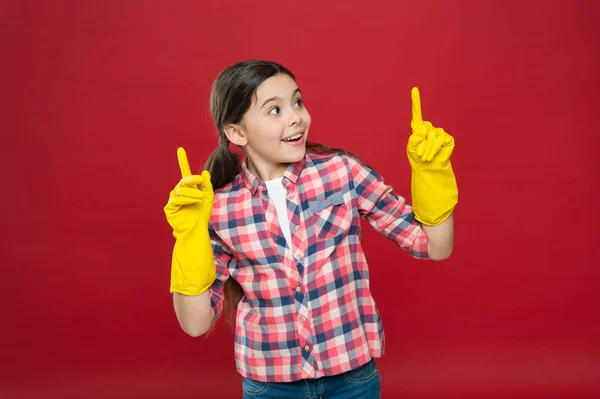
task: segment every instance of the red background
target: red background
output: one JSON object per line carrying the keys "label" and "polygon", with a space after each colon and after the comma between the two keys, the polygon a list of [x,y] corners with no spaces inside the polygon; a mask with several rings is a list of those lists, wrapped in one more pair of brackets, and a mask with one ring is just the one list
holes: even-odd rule
{"label": "red background", "polygon": [[399,194],[410,197],[410,169],[404,151],[409,132],[411,86],[420,87],[425,118],[444,128],[457,139],[453,162],[460,190],[454,255],[447,262],[418,262],[366,227],[363,241],[372,272],[372,290],[386,329],[387,352],[379,362],[384,398],[579,398],[600,396],[600,343],[597,188],[599,135],[596,121],[599,85],[598,6],[594,1],[531,1],[505,0],[327,2],[148,1],[88,1],[37,1],[3,2],[2,121],[2,203],[0,396],[8,398],[82,397],[166,398],[241,397],[241,378],[235,373],[232,334],[222,327],[207,339],[189,337],[179,329],[168,288],[172,236],[161,209],[178,177],[176,147],[185,146],[193,168],[199,168],[217,143],[208,109],[209,87],[218,72],[231,63],[252,57],[278,61],[295,72],[313,121],[311,140],[350,149],[379,171]]}

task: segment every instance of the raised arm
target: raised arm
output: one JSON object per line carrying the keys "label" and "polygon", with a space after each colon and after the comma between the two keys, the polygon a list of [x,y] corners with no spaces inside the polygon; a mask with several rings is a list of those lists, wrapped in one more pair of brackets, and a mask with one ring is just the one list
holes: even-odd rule
{"label": "raised arm", "polygon": [[[177,154],[182,178],[170,194],[169,200],[164,210],[168,222],[173,229],[173,234],[176,239],[172,256],[170,290],[173,296],[176,315],[183,330],[190,335],[195,336],[201,335],[209,329],[213,319],[214,312],[211,306],[210,288],[216,278],[216,272],[210,236],[208,227],[214,199],[214,195],[208,171],[203,171],[201,175],[192,175],[190,169],[185,151],[180,147]],[[200,190],[197,185],[202,185]]]}
{"label": "raised arm", "polygon": [[458,201],[458,190],[455,176],[451,165],[450,158],[454,148],[454,138],[447,133],[441,128],[435,128],[429,121],[423,121],[419,89],[415,87],[411,91],[412,103],[412,118],[411,125],[412,133],[408,140],[407,153],[412,172],[412,178],[411,182],[413,209],[417,220],[421,222],[428,239],[428,247],[429,259],[440,260],[448,258],[452,252],[454,240],[454,222],[453,211]]}

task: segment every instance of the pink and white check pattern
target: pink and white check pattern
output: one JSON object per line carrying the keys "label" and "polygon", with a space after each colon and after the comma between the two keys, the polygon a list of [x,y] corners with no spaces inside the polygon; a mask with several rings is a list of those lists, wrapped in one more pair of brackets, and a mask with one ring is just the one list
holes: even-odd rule
{"label": "pink and white check pattern", "polygon": [[369,288],[369,270],[361,244],[361,219],[366,219],[374,229],[417,258],[427,258],[427,237],[404,198],[394,195],[391,187],[385,184],[382,177],[362,163],[344,154],[322,155],[307,153],[304,159],[288,167],[282,179],[287,191],[288,217],[292,234],[292,245],[288,246],[279,224],[274,203],[269,198],[265,184],[248,170],[244,162],[242,171],[232,184],[216,191],[210,226],[210,231],[218,278],[211,287],[211,302],[217,319],[223,308],[223,285],[227,278],[234,278],[243,287],[245,294],[238,306],[235,333],[235,354],[238,373],[254,380],[284,382],[335,375],[359,366],[384,353],[384,333],[379,314]]}

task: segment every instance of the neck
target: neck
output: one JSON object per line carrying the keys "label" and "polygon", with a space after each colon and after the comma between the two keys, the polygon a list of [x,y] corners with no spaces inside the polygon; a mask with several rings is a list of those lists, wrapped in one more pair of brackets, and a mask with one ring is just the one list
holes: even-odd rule
{"label": "neck", "polygon": [[289,164],[284,163],[278,164],[273,164],[257,162],[253,162],[248,156],[247,161],[248,168],[251,173],[263,181],[267,181],[276,179],[281,178],[284,174]]}

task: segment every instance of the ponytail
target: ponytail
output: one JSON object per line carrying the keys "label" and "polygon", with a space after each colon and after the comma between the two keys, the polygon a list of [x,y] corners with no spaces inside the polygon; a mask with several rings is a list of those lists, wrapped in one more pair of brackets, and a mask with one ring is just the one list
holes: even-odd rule
{"label": "ponytail", "polygon": [[219,189],[234,181],[235,176],[240,172],[240,161],[238,155],[230,151],[226,144],[219,144],[219,145],[208,158],[205,164],[205,169],[208,170],[211,176],[211,182],[214,189]]}

